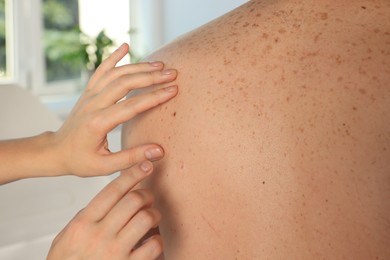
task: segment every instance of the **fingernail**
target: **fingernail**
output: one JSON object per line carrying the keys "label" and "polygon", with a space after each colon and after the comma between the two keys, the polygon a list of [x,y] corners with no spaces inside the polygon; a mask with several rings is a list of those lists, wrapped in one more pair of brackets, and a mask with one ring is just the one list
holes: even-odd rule
{"label": "fingernail", "polygon": [[164,70],[161,72],[163,76],[164,75],[171,75],[175,73],[176,71],[172,69],[167,69],[165,70]]}
{"label": "fingernail", "polygon": [[150,65],[154,67],[160,67],[164,64],[161,62],[157,62],[159,61],[155,62],[157,61],[153,62],[149,62]]}
{"label": "fingernail", "polygon": [[148,161],[143,162],[141,165],[140,163],[140,168],[143,172],[148,173],[153,167],[152,163]]}
{"label": "fingernail", "polygon": [[146,158],[150,160],[157,160],[162,158],[163,156],[163,152],[161,148],[154,148],[147,150],[145,153]]}
{"label": "fingernail", "polygon": [[171,93],[176,92],[178,87],[176,85],[174,86],[170,86],[164,89],[166,91]]}

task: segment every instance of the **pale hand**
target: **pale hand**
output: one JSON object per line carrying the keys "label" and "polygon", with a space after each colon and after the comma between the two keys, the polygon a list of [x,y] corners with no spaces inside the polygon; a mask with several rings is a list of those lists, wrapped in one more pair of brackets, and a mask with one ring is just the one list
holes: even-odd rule
{"label": "pale hand", "polygon": [[157,235],[144,239],[145,234],[153,228],[157,226],[161,217],[160,212],[151,207],[154,200],[152,193],[147,190],[136,190],[130,191],[135,185],[151,173],[153,166],[151,162],[147,161],[128,170],[108,185],[90,202],[88,206],[77,214],[74,218],[58,235],[53,242],[47,260],[70,260],[83,259],[88,260],[111,259],[120,260],[125,259],[138,260],[144,260],[155,259],[162,253],[163,247],[161,236]]}
{"label": "pale hand", "polygon": [[126,100],[122,100],[130,91],[150,86],[155,84],[166,83],[174,81],[177,75],[176,70],[164,70],[164,64],[160,62],[132,64],[119,67],[114,67],[128,52],[128,45],[124,44],[102,63],[90,80],[83,94],[62,127],[54,135],[52,146],[56,146],[55,152],[58,156],[59,175],[95,176],[111,174],[117,171],[130,168],[136,161],[160,159],[163,154],[162,148],[155,144],[148,144],[122,151],[113,153],[108,149],[107,134],[116,127],[143,112],[169,100],[177,94],[177,85],[157,90],[153,92],[132,97]]}

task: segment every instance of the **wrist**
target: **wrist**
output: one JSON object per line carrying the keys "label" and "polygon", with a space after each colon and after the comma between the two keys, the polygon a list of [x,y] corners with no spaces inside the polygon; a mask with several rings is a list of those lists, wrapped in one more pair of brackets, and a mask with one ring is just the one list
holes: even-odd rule
{"label": "wrist", "polygon": [[45,176],[59,176],[66,175],[66,169],[64,161],[61,155],[60,142],[57,141],[55,132],[48,131],[41,134],[39,137],[41,139],[40,144],[42,150],[41,155],[41,160],[42,164],[46,165],[44,172]]}

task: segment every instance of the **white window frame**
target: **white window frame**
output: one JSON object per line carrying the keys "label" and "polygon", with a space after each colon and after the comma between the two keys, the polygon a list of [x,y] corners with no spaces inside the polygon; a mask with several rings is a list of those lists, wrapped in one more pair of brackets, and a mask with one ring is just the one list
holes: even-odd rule
{"label": "white window frame", "polygon": [[[31,13],[30,14],[31,18],[29,22],[31,27],[29,31],[34,33],[35,36],[29,35],[29,39],[31,39],[31,43],[30,46],[31,50],[34,54],[34,58],[30,59],[30,73],[29,78],[32,92],[40,96],[45,95],[66,95],[73,94],[77,92],[77,81],[73,80],[55,81],[57,82],[47,83],[46,78],[44,54],[43,44],[42,40],[44,27],[42,13],[42,0],[29,0]],[[27,2],[23,0],[19,0],[19,1]],[[24,47],[28,48],[27,46]]]}
{"label": "white window frame", "polygon": [[6,0],[6,16],[12,15],[11,19],[7,19],[6,27],[7,35],[7,70],[9,70],[11,77],[0,78],[0,85],[16,85],[30,90],[36,94],[42,95],[53,94],[63,94],[75,92],[76,86],[73,82],[62,82],[53,86],[48,87],[45,78],[45,70],[44,55],[41,41],[43,33],[43,23],[41,15],[42,5],[42,0]]}
{"label": "white window frame", "polygon": [[42,15],[42,0],[7,0],[7,15],[11,9],[12,19],[7,21],[7,49],[9,57],[7,60],[7,68],[11,73],[11,77],[4,78],[0,78],[0,85],[17,85],[28,89],[37,95],[42,96],[64,95],[67,96],[78,95],[82,86],[81,80],[70,80],[58,81],[47,83],[46,81],[44,53],[42,40],[44,29]]}
{"label": "white window frame", "polygon": [[6,0],[5,10],[6,28],[6,36],[7,42],[6,51],[7,59],[6,64],[7,76],[0,78],[0,85],[14,85],[17,83],[16,79],[19,78],[17,67],[18,67],[17,56],[16,58],[17,49],[15,46],[16,39],[15,30],[16,25],[15,22],[15,9],[13,1],[9,0]]}
{"label": "white window frame", "polygon": [[130,0],[130,22],[131,28],[136,30],[136,34],[132,35],[131,39],[132,47],[137,54],[142,54],[149,53],[161,47],[164,43],[164,25],[163,20],[164,9],[165,5],[163,0]]}

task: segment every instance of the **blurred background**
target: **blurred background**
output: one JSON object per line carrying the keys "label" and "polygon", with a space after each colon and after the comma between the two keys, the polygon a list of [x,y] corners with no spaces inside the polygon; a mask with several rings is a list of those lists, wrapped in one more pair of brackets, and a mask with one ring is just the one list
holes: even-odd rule
{"label": "blurred background", "polygon": [[[34,135],[49,130],[56,130],[67,116],[86,84],[90,75],[105,57],[124,42],[131,43],[131,53],[122,63],[135,62],[179,36],[206,23],[248,1],[246,0],[201,0],[193,1],[171,0],[0,0],[0,140]],[[0,186],[0,259],[10,260],[29,259],[44,259],[55,236],[88,201],[114,177],[105,177],[82,179],[74,177],[42,178],[31,179]],[[109,134],[110,150],[115,151],[120,149],[120,127]]]}
{"label": "blurred background", "polygon": [[105,56],[112,51],[123,42],[131,43],[135,61],[178,36],[199,26],[244,3],[244,0],[213,0],[212,2],[204,0],[196,1],[166,0],[102,0],[98,1],[86,0],[0,0],[0,86],[4,84],[15,84],[23,87],[47,101],[44,97],[74,95],[82,89],[88,76],[88,70],[92,70],[97,61],[94,52],[98,50]]}

